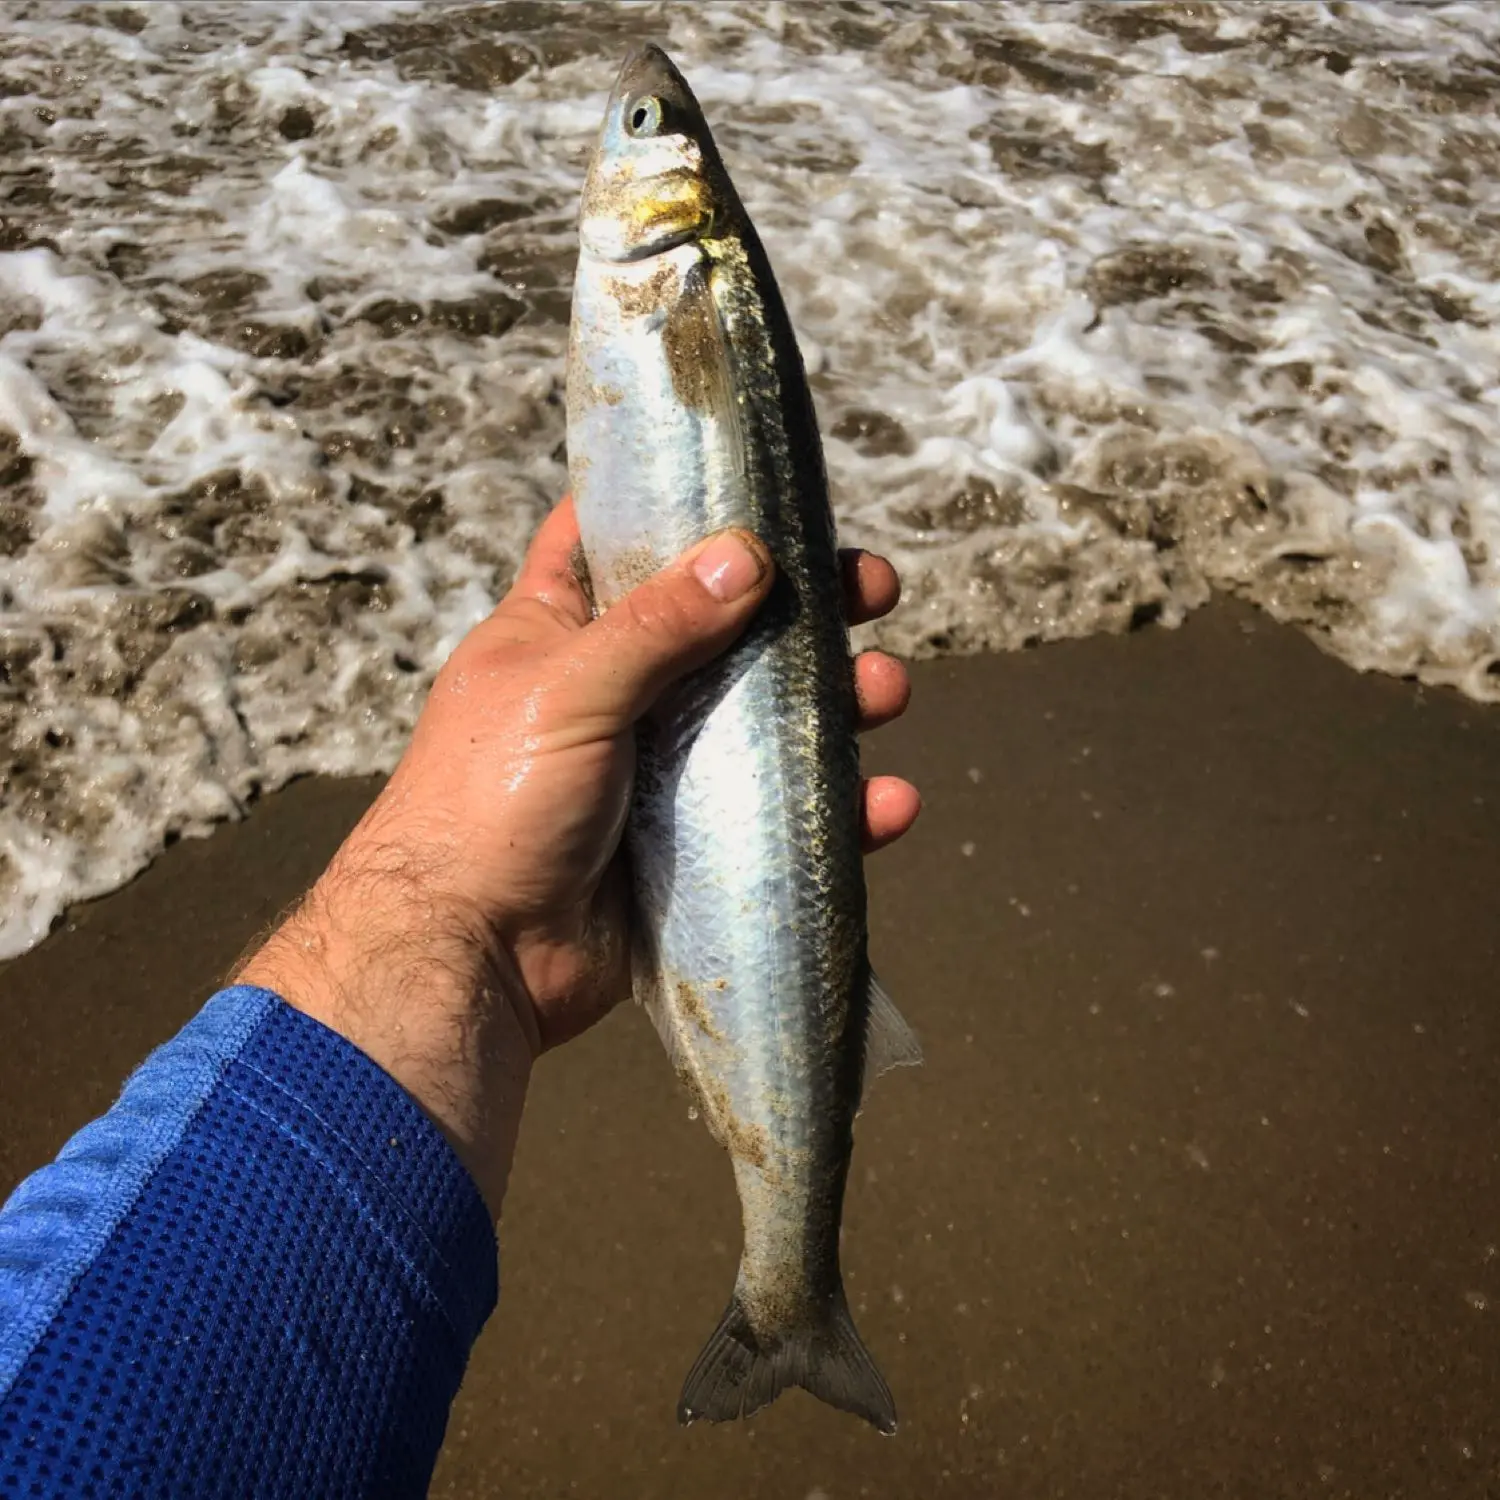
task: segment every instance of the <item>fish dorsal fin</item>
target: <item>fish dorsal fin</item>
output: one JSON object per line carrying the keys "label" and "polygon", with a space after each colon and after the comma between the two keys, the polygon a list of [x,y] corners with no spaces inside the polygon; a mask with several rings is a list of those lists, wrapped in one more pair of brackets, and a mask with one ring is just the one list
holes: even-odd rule
{"label": "fish dorsal fin", "polygon": [[870,977],[868,995],[868,1012],[864,1076],[866,1088],[870,1080],[895,1067],[920,1065],[923,1059],[920,1042],[872,971]]}

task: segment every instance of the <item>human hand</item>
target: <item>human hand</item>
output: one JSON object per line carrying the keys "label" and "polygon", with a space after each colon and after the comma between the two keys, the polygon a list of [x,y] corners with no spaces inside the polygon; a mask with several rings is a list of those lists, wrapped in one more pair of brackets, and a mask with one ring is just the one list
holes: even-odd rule
{"label": "human hand", "polygon": [[[634,725],[668,684],[724,651],[747,625],[772,585],[772,564],[761,543],[743,533],[720,533],[692,549],[595,620],[571,562],[579,537],[571,502],[563,501],[544,522],[507,597],[463,642],[439,674],[401,765],[302,905],[238,976],[240,982],[265,985],[355,1042],[406,1087],[448,1133],[497,1214],[530,1065],[535,1056],[591,1025],[629,992],[628,894],[619,850],[634,766]],[[910,689],[902,665],[880,652],[865,652],[854,663],[862,730],[890,720],[904,711]],[[867,782],[863,802],[864,847],[870,851],[904,834],[920,810],[916,789],[895,777]],[[846,608],[852,624],[888,613],[900,595],[895,570],[871,553],[844,553]]]}

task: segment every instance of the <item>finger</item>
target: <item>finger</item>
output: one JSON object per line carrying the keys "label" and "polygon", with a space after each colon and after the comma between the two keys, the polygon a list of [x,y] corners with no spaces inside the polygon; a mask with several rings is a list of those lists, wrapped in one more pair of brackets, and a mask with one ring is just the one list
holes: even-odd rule
{"label": "finger", "polygon": [[844,549],[839,553],[847,617],[850,625],[864,623],[887,615],[899,601],[901,592],[899,576],[890,562],[877,554],[859,549]]}
{"label": "finger", "polygon": [[855,658],[855,683],[858,706],[858,729],[863,732],[892,721],[904,712],[910,701],[910,681],[906,669],[897,659],[879,651],[862,652]]}
{"label": "finger", "polygon": [[534,599],[560,612],[572,623],[582,626],[592,618],[592,609],[574,566],[575,554],[579,546],[579,529],[571,496],[565,496],[548,514],[531,543],[507,599]]}
{"label": "finger", "polygon": [[900,838],[913,826],[921,809],[920,794],[911,783],[893,776],[876,776],[866,780],[863,787],[861,815],[861,836],[864,852],[871,853]]}
{"label": "finger", "polygon": [[751,533],[735,528],[714,534],[632,590],[581,632],[578,656],[590,715],[604,719],[606,729],[623,729],[642,716],[669,683],[717,656],[742,632],[771,588],[775,566],[765,546]]}

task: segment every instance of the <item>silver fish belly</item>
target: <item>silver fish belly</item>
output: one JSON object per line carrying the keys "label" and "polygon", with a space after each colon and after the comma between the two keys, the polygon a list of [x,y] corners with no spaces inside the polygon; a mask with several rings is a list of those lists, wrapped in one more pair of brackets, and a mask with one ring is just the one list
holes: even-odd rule
{"label": "silver fish belly", "polygon": [[867,1071],[919,1058],[915,1040],[870,975],[859,820],[860,787],[853,680],[834,530],[815,419],[795,340],[764,252],[729,180],[694,97],[664,53],[647,47],[628,60],[612,95],[584,194],[568,368],[568,444],[572,490],[597,605],[606,609],[688,546],[726,525],[753,529],[777,559],[775,588],[747,635],[722,658],[670,690],[639,730],[635,793],[627,831],[637,922],[636,988],[712,1132],[731,1154],[742,1210],[745,1245],[730,1307],[683,1385],[681,1420],[745,1416],[793,1384],[893,1432],[895,1404],[850,1319],[839,1267],[838,1234],[855,1117]]}

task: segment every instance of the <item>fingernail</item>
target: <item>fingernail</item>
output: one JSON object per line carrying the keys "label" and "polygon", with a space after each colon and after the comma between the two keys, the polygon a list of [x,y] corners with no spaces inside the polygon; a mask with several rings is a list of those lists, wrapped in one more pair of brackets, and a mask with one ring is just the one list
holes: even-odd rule
{"label": "fingernail", "polygon": [[746,532],[729,530],[710,540],[692,561],[692,570],[704,588],[720,602],[732,602],[742,597],[758,583],[766,571],[766,561],[758,546]]}

